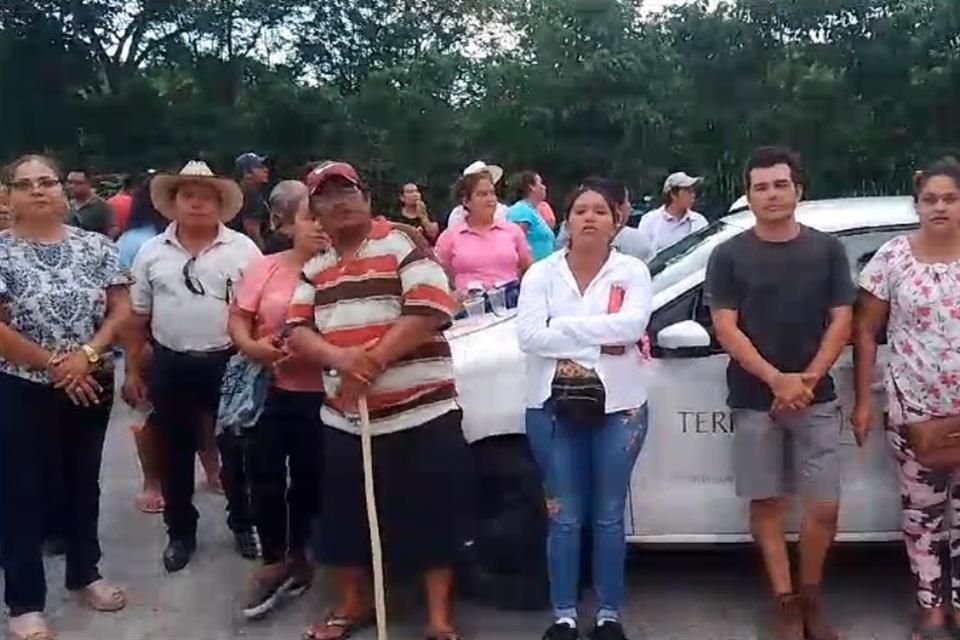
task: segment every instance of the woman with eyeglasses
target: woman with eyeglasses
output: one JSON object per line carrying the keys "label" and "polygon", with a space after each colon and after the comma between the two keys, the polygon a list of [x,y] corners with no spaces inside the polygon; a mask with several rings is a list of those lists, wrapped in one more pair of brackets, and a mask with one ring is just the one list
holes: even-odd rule
{"label": "woman with eyeglasses", "polygon": [[[178,175],[156,175],[150,183],[151,198],[158,211],[172,221],[163,233],[144,243],[133,264],[134,284],[131,291],[133,316],[124,394],[134,407],[150,401],[154,411],[151,422],[156,431],[161,457],[161,485],[169,543],[163,555],[164,567],[171,572],[182,570],[189,562],[196,548],[197,510],[193,507],[194,457],[216,417],[224,368],[235,349],[226,329],[233,288],[252,261],[260,257],[260,251],[250,238],[227,228],[224,223],[234,217],[242,206],[242,193],[234,181],[216,177],[203,162],[189,162]],[[257,547],[244,486],[242,447],[227,434],[219,441],[222,460],[221,478],[228,501],[228,525],[234,534],[237,550],[244,558],[257,558]],[[153,350],[147,367],[147,345]]]}
{"label": "woman with eyeglasses", "polygon": [[101,577],[98,566],[101,556],[98,532],[100,490],[99,477],[104,440],[111,409],[113,371],[110,347],[116,340],[118,328],[129,314],[128,276],[119,264],[117,247],[104,236],[64,225],[66,199],[56,164],[45,157],[32,155],[19,158],[4,171],[3,180],[9,190],[14,224],[0,235],[0,405],[4,414],[0,424],[0,511],[6,603],[10,610],[9,638],[43,640],[54,637],[44,619],[46,584],[42,555],[45,484],[50,464],[56,465],[57,490],[63,494],[63,520],[66,548],[66,587],[94,611],[117,611],[127,604],[123,591]]}

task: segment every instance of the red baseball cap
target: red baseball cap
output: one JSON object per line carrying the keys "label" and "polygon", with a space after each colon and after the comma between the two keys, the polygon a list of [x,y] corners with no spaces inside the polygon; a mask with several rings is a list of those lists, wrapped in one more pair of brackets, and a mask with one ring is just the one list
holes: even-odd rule
{"label": "red baseball cap", "polygon": [[305,181],[310,195],[316,194],[322,186],[334,178],[339,178],[348,182],[354,186],[360,188],[362,184],[358,174],[354,167],[346,162],[335,161],[331,161],[320,165],[313,169],[307,176]]}

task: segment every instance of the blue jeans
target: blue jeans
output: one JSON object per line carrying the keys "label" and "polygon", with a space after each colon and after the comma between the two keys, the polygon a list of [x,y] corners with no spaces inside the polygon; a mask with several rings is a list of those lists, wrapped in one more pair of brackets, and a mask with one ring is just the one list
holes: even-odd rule
{"label": "blue jeans", "polygon": [[547,549],[551,599],[557,618],[577,618],[578,592],[582,525],[589,517],[593,533],[593,583],[597,601],[597,618],[617,620],[625,596],[624,571],[626,548],[624,525],[625,502],[632,470],[647,434],[647,407],[606,415],[600,424],[569,424],[556,417],[549,403],[542,409],[529,409],[526,414],[526,429],[533,453],[543,474],[549,523]]}

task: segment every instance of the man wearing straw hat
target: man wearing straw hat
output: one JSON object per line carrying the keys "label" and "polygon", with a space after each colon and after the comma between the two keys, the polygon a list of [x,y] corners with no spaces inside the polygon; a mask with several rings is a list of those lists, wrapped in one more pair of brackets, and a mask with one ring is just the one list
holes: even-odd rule
{"label": "man wearing straw hat", "polygon": [[[242,206],[242,194],[236,182],[215,176],[204,162],[188,162],[178,175],[158,175],[151,181],[150,196],[156,209],[173,221],[164,232],[142,245],[132,268],[135,281],[130,293],[134,315],[132,348],[125,386],[125,397],[139,407],[149,398],[154,408],[153,416],[162,455],[162,489],[169,543],[163,555],[164,566],[171,573],[185,568],[195,551],[198,514],[192,503],[194,487],[194,455],[217,412],[222,374],[233,349],[226,327],[234,283],[239,281],[247,265],[261,253],[251,239],[224,226]],[[230,511],[228,521],[241,556],[257,557],[257,546],[245,500],[240,452],[224,447],[231,442],[221,439],[222,479]],[[147,376],[144,353],[149,343],[152,353]]]}
{"label": "man wearing straw hat", "polygon": [[427,639],[448,640],[459,638],[452,621],[453,563],[461,547],[460,515],[467,502],[462,490],[468,454],[461,428],[449,345],[442,333],[456,310],[445,273],[416,229],[372,218],[368,188],[349,164],[332,162],[316,167],[307,178],[311,209],[332,239],[331,250],[305,263],[302,282],[294,294],[289,316],[291,329],[288,344],[291,351],[327,369],[325,384],[328,393],[320,416],[325,426],[322,501],[329,525],[321,527],[317,560],[333,567],[338,599],[332,611],[304,637],[320,640],[343,639],[373,620],[367,585],[372,553],[366,509],[360,420],[372,435],[372,463],[377,507],[388,568],[395,573],[407,570],[424,574],[428,609]]}

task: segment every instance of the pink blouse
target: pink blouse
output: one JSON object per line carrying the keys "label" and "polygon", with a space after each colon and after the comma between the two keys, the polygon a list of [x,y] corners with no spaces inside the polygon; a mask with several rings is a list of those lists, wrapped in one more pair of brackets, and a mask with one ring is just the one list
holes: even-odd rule
{"label": "pink blouse", "polygon": [[[254,319],[254,338],[259,339],[265,336],[278,334],[284,326],[294,291],[300,280],[302,269],[285,260],[285,252],[266,256],[253,263],[235,289],[235,307],[252,315]],[[322,372],[320,367],[293,358],[276,366],[274,383],[279,388],[290,391],[323,391]]]}
{"label": "pink blouse", "polygon": [[488,288],[519,279],[521,261],[529,264],[532,260],[530,248],[523,231],[518,225],[504,220],[495,220],[491,229],[481,231],[470,228],[465,221],[448,228],[439,236],[434,250],[440,262],[454,274],[455,288],[463,292],[476,282]]}

